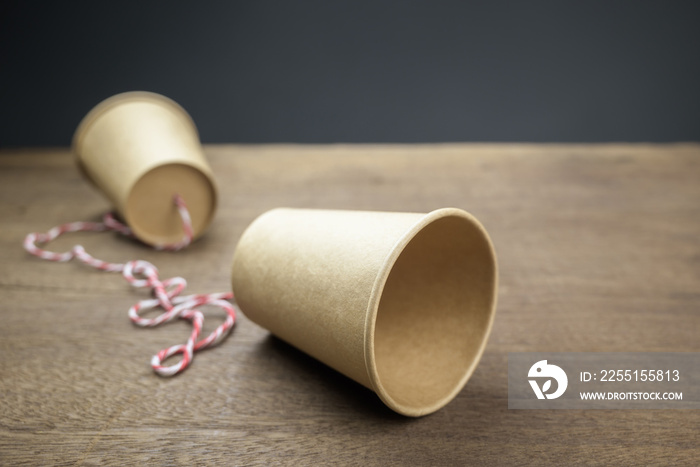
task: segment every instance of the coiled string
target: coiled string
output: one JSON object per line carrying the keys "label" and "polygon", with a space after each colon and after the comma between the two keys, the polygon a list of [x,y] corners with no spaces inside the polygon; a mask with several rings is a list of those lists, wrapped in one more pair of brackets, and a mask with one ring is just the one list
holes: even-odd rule
{"label": "coiled string", "polygon": [[[127,226],[116,220],[112,213],[108,213],[103,216],[102,222],[72,222],[55,227],[44,233],[31,233],[26,236],[23,243],[24,249],[31,254],[48,261],[65,262],[75,259],[96,269],[109,272],[121,272],[124,278],[133,286],[139,288],[151,288],[154,298],[140,301],[131,307],[128,312],[130,320],[136,325],[142,327],[154,327],[177,318],[185,319],[192,323],[193,329],[186,343],[172,346],[162,350],[152,357],[151,365],[156,373],[162,376],[172,376],[184,370],[191,364],[195,352],[216,345],[228,335],[234,326],[236,317],[234,307],[228,300],[234,299],[231,292],[179,296],[188,283],[181,277],[173,277],[160,281],[156,267],[147,261],[137,260],[124,263],[112,263],[100,260],[92,256],[80,245],[76,245],[68,252],[58,253],[39,248],[38,244],[43,245],[69,232],[93,231],[95,232],[114,231],[126,236],[134,237],[132,230]],[[184,201],[179,195],[175,195],[174,202],[181,217],[184,233],[182,240],[174,244],[155,245],[155,249],[177,251],[192,243],[193,233],[191,218]],[[224,322],[205,338],[200,339],[204,316],[198,308],[206,305],[218,307],[224,310],[226,314]],[[139,313],[158,308],[164,309],[162,313],[154,318],[143,318]],[[164,367],[163,363],[168,357],[181,353],[182,357],[179,363]]]}

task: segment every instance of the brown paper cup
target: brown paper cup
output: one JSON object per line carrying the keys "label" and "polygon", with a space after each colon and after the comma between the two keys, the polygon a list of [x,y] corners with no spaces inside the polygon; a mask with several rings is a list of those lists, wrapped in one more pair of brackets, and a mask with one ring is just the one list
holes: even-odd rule
{"label": "brown paper cup", "polygon": [[497,269],[495,253],[486,231],[474,217],[459,209],[445,208],[427,214],[281,209],[269,211],[254,221],[243,234],[233,259],[232,286],[239,307],[250,319],[279,337],[376,392],[391,409],[408,416],[420,416],[434,412],[452,400],[467,382],[483,353],[495,313],[497,282]]}
{"label": "brown paper cup", "polygon": [[195,237],[200,236],[212,220],[215,211],[217,194],[213,174],[204,156],[195,125],[189,115],[175,102],[161,95],[145,92],[130,92],[111,97],[97,105],[81,122],[74,136],[73,147],[79,166],[95,186],[105,194],[139,239],[153,245],[179,242],[183,236],[182,222],[173,201],[174,194],[179,194],[185,201],[190,212]]}

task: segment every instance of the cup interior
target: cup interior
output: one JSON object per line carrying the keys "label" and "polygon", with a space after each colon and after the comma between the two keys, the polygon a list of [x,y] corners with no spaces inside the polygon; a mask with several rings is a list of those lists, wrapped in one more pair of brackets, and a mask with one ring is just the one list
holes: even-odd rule
{"label": "cup interior", "polygon": [[497,268],[494,250],[486,232],[476,219],[460,210],[440,210],[432,213],[396,246],[393,265],[389,263],[378,279],[379,286],[384,282],[376,307],[376,317],[370,329],[369,363],[370,377],[380,398],[394,410],[409,416],[419,416],[434,412],[452,400],[466,383],[478,363],[489,335],[495,311],[497,280]]}

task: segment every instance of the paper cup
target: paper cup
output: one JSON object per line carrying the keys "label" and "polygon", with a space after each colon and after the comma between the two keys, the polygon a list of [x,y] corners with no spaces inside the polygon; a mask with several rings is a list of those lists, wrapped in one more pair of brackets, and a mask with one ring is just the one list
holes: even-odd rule
{"label": "paper cup", "polygon": [[250,319],[277,336],[374,391],[391,409],[408,416],[420,416],[434,412],[452,400],[467,382],[483,353],[495,313],[497,282],[497,267],[494,249],[486,231],[474,217],[459,209],[445,208],[427,214],[283,209],[270,210],[254,221],[243,234],[235,252],[232,269],[232,286],[238,305]]}
{"label": "paper cup", "polygon": [[215,211],[217,195],[213,174],[204,156],[195,125],[189,115],[175,102],[161,95],[145,92],[128,92],[108,98],[90,111],[80,124],[74,136],[73,147],[80,168],[95,186],[104,193],[140,240],[153,245],[175,243],[183,238],[182,222],[173,201],[174,194],[178,194],[185,200],[192,219],[194,238],[200,236],[212,220]]}

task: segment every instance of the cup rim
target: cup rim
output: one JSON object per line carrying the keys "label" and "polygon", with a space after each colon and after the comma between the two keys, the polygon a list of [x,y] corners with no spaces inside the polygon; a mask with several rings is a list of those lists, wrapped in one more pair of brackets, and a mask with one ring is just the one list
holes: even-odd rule
{"label": "cup rim", "polygon": [[92,108],[81,120],[74,133],[71,146],[78,159],[78,163],[81,164],[81,144],[84,136],[87,132],[92,124],[102,115],[116,106],[126,103],[139,101],[163,105],[171,108],[182,115],[192,128],[195,134],[199,137],[198,131],[193,119],[187,111],[175,101],[167,97],[160,94],[148,91],[129,91],[114,95],[105,99]]}
{"label": "cup rim", "polygon": [[[404,415],[416,417],[433,413],[448,404],[463,388],[473,373],[482,356],[491,333],[497,304],[498,286],[498,264],[493,244],[485,228],[475,217],[463,210],[456,208],[443,208],[432,211],[421,218],[396,242],[377,275],[371,292],[367,310],[364,332],[364,348],[365,362],[368,378],[374,390],[383,402],[393,410]],[[458,217],[469,221],[475,228],[479,230],[485,240],[494,265],[493,274],[493,286],[488,322],[481,342],[474,358],[459,381],[448,395],[428,405],[418,408],[400,403],[394,399],[382,384],[379,375],[376,362],[374,345],[376,322],[380,303],[387,280],[396,262],[406,247],[420,231],[437,220],[447,217]]]}

